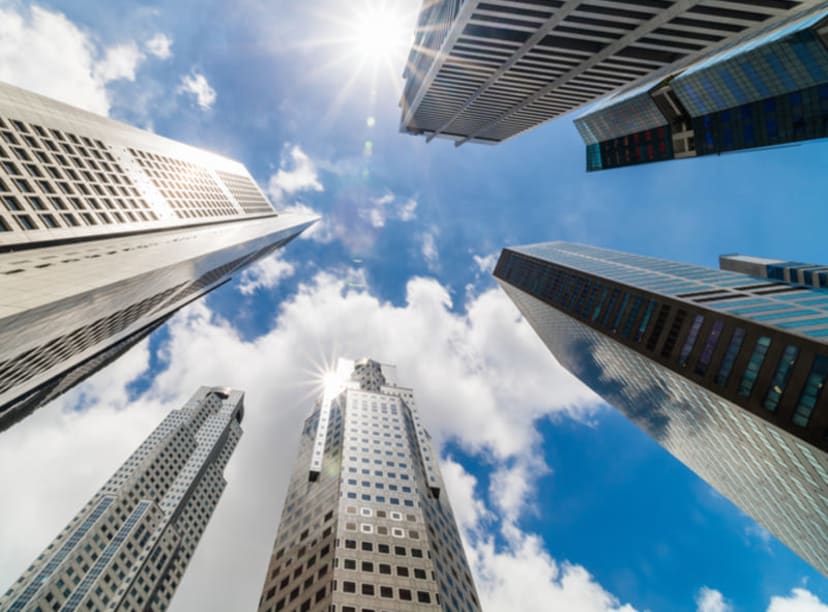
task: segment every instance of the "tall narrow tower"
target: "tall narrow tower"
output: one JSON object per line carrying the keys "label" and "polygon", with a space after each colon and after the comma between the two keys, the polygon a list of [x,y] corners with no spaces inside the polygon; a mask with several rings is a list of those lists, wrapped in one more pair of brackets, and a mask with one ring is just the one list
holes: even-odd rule
{"label": "tall narrow tower", "polygon": [[560,363],[648,433],[651,437],[823,574],[828,576],[828,393],[828,312],[828,267],[736,255],[722,257],[720,270],[564,242],[553,242],[504,249],[495,270],[495,277]]}
{"label": "tall narrow tower", "polygon": [[395,368],[369,359],[354,361],[339,359],[336,381],[328,385],[321,401],[306,420],[260,602],[260,612],[275,612],[283,610],[361,612],[368,610],[436,610],[479,611],[480,606],[454,516],[446,496],[431,439],[421,423],[415,407],[413,390],[397,385]]}
{"label": "tall narrow tower", "polygon": [[0,429],[6,428],[122,354],[182,307],[224,283],[238,270],[284,245],[314,221],[313,217],[275,213],[242,164],[10,86],[0,84]]}
{"label": "tall narrow tower", "polygon": [[223,471],[242,433],[243,392],[222,388],[201,387],[183,408],[171,412],[155,430],[0,599],[0,609],[15,612],[26,610],[162,610],[167,608],[225,486]]}

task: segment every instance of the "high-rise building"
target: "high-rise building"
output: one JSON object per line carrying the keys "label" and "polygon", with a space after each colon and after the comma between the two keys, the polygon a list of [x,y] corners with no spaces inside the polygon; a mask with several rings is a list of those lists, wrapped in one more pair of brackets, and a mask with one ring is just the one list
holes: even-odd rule
{"label": "high-rise building", "polygon": [[243,393],[225,388],[201,387],[181,409],[172,411],[111,478],[0,599],[0,609],[15,612],[26,610],[162,610],[167,608],[226,484],[223,471],[242,434]]}
{"label": "high-rise building", "polygon": [[641,87],[609,99],[575,121],[587,148],[587,170],[591,171],[665,160],[693,157],[828,137],[828,9],[823,9],[753,38],[750,42],[736,46],[663,79],[649,82]]}
{"label": "high-rise building", "polygon": [[120,355],[183,306],[225,283],[235,271],[283,246],[315,220],[311,217],[275,213],[242,164],[7,85],[0,84],[0,429],[7,427]]}
{"label": "high-rise building", "polygon": [[346,612],[434,610],[473,612],[481,609],[455,520],[445,492],[432,442],[417,413],[412,389],[397,385],[395,368],[365,358],[356,362],[340,359],[334,381],[329,382],[322,398],[304,424],[299,447],[259,605],[260,612],[287,610]]}
{"label": "high-rise building", "polygon": [[632,1],[618,0],[527,2],[504,0],[424,0],[420,13],[414,41],[403,76],[406,80],[402,100],[401,132],[454,139],[457,145],[469,141],[488,143],[499,142],[617,91],[661,79],[739,40],[827,3],[822,0],[747,2],[743,0]]}
{"label": "high-rise building", "polygon": [[[648,433],[653,439],[822,573],[828,575],[828,397],[823,390],[828,376],[828,291],[770,274],[754,276],[730,269],[719,270],[564,242],[553,242],[505,249],[495,269],[495,277],[560,363]],[[761,266],[760,259],[727,255],[726,260]]]}

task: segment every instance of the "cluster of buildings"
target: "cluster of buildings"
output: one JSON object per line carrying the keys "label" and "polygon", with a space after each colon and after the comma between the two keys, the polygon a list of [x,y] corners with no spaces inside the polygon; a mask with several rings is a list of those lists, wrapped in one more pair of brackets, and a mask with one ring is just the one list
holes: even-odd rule
{"label": "cluster of buildings", "polygon": [[[493,275],[560,363],[813,566],[828,575],[828,266],[739,255],[722,256],[718,270],[562,241],[503,249]],[[804,141],[828,136],[828,3],[811,0],[560,0],[429,0],[424,2],[405,74],[401,126],[409,134],[494,144],[587,105],[575,123],[586,146],[587,171]],[[316,219],[275,212],[245,168],[235,162],[6,85],[0,85],[0,429],[6,429],[117,358],[188,304],[225,283],[236,272],[287,244]],[[481,606],[438,467],[438,456],[418,414],[412,389],[398,384],[395,367],[366,359],[340,360],[335,384],[329,385],[306,419],[260,599],[260,612],[385,612],[427,609],[476,612]],[[151,610],[167,608],[225,486],[224,468],[242,435],[243,392],[220,387],[201,387],[182,408],[171,413],[0,599],[0,610]]]}

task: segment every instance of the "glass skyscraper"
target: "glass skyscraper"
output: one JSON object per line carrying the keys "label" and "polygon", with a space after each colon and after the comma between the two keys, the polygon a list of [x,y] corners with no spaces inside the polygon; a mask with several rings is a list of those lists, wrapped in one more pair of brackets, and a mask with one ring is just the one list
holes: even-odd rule
{"label": "glass skyscraper", "polygon": [[607,100],[575,122],[587,146],[587,169],[591,171],[665,160],[698,156],[797,142],[828,136],[828,7],[776,29],[759,33],[747,43],[735,46],[668,77],[650,81],[642,87]]}
{"label": "glass skyscraper", "polygon": [[[820,267],[737,255],[725,256],[720,270],[570,243],[554,242],[504,249],[496,266],[495,277],[560,363],[654,438],[657,442],[821,572],[828,576],[828,396],[824,391],[828,372],[828,290],[821,287]],[[816,283],[802,283],[797,272],[811,271]]]}
{"label": "glass skyscraper", "polygon": [[654,83],[741,40],[746,40],[773,26],[827,4],[824,0],[746,2],[742,0],[697,0],[692,2],[623,0],[608,2],[539,2],[517,3],[507,0],[425,0],[422,5],[414,41],[404,73],[406,82],[401,101],[401,132],[453,139],[457,145],[466,142],[497,143],[613,93],[649,82]]}
{"label": "glass skyscraper", "polygon": [[0,429],[4,429],[118,357],[182,307],[226,282],[233,273],[284,245],[314,221],[313,217],[276,213],[242,164],[10,86],[0,84]]}
{"label": "glass skyscraper", "polygon": [[243,393],[225,388],[201,387],[181,409],[172,411],[0,599],[0,609],[10,612],[29,610],[116,610],[130,611],[162,610],[167,609],[226,484],[223,471],[242,434]]}
{"label": "glass skyscraper", "polygon": [[322,398],[304,424],[299,447],[259,605],[260,612],[298,611],[353,612],[432,610],[479,612],[480,605],[454,516],[445,492],[432,442],[416,410],[413,389],[397,385],[395,368],[366,358],[355,362],[339,359],[336,380],[328,383]]}

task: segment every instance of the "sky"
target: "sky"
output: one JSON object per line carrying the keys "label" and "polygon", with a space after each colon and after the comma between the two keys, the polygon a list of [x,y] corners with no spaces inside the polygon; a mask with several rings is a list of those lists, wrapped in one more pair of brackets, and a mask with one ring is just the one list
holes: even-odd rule
{"label": "sky", "polygon": [[[173,601],[172,611],[253,609],[258,601],[303,420],[312,408],[322,372],[338,357],[370,357],[397,365],[401,382],[414,388],[425,424],[438,442],[446,486],[457,516],[484,610],[828,612],[828,581],[561,368],[490,276],[503,246],[563,239],[714,267],[719,254],[733,252],[801,261],[823,261],[827,145],[823,140],[799,146],[647,165],[586,175],[584,147],[567,116],[495,146],[430,142],[398,132],[401,73],[419,1],[180,0],[170,2],[0,1],[0,79],[243,162],[278,209],[315,210],[323,219],[302,237],[185,310],[119,360],[5,433],[0,442],[0,587],[10,585],[171,409],[179,408],[199,385],[227,385],[246,390],[245,433],[226,470],[228,485]],[[397,17],[381,32],[396,44],[388,53],[359,40],[367,17],[381,11]]]}

